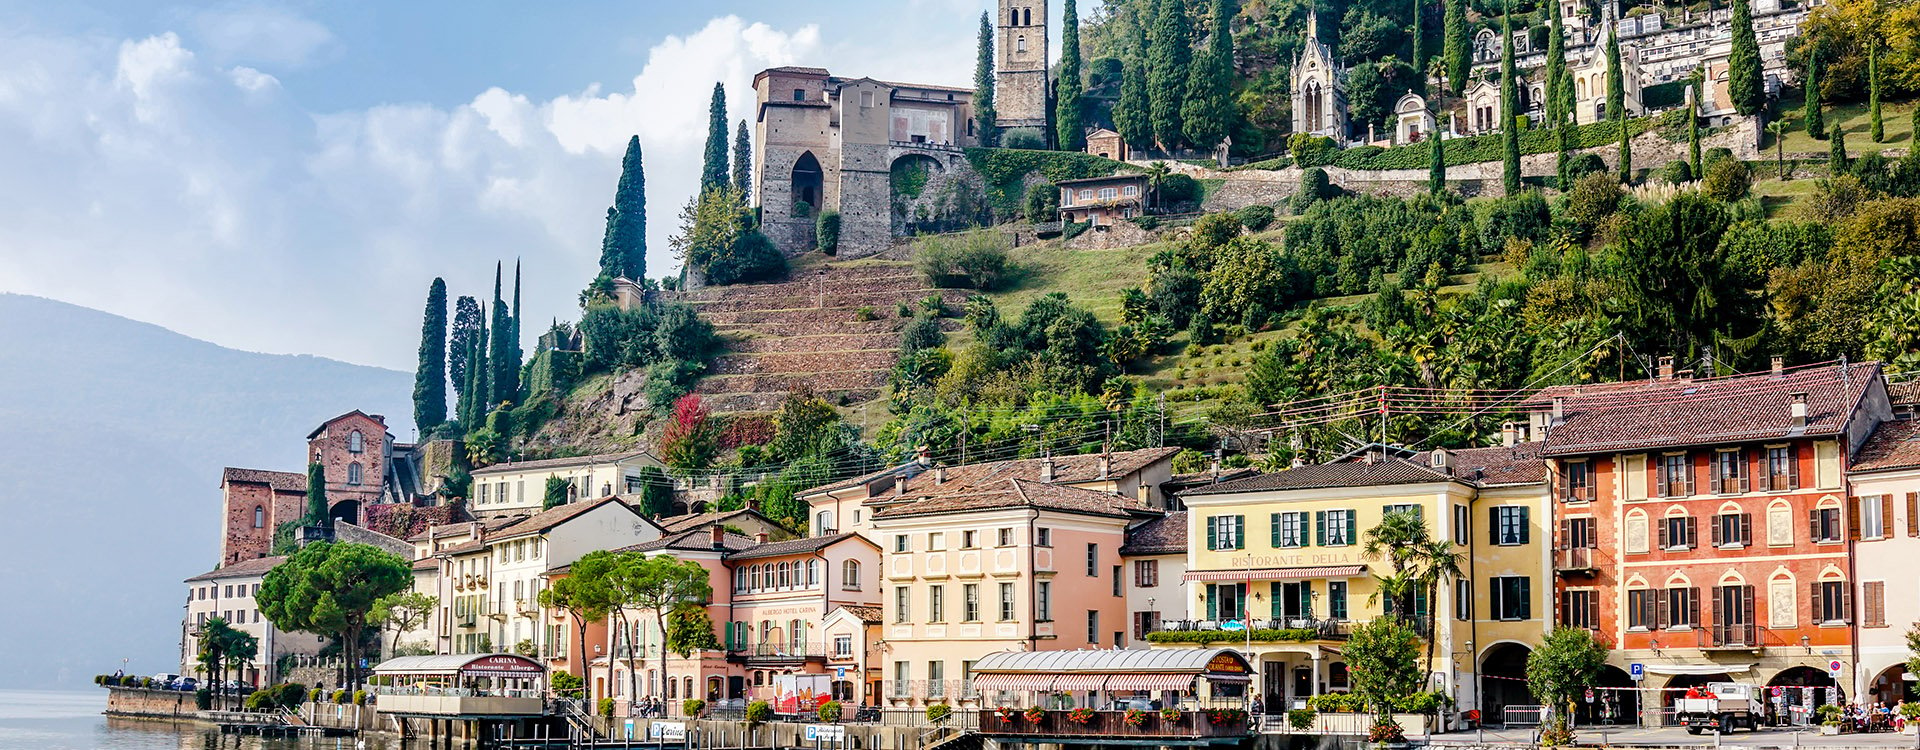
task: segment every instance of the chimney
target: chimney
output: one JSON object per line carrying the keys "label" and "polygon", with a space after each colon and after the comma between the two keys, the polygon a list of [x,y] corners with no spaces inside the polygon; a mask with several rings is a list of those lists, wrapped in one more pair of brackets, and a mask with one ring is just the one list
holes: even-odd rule
{"label": "chimney", "polygon": [[715,524],[710,527],[710,545],[713,550],[725,550],[725,532],[724,527],[718,524]]}
{"label": "chimney", "polygon": [[1110,455],[1103,454],[1099,458],[1098,467],[1100,479],[1110,477],[1112,468]]}
{"label": "chimney", "polygon": [[1796,392],[1791,395],[1791,426],[1795,429],[1804,429],[1808,422],[1807,392]]}
{"label": "chimney", "polygon": [[1658,378],[1662,380],[1668,380],[1674,378],[1674,360],[1672,356],[1661,356],[1658,361]]}
{"label": "chimney", "polygon": [[765,532],[758,532],[754,534],[754,539],[757,544],[764,544],[768,542],[770,536]]}
{"label": "chimney", "polygon": [[1364,452],[1364,459],[1365,463],[1371,465],[1379,463],[1381,457],[1377,452],[1370,448]]}
{"label": "chimney", "polygon": [[934,480],[936,485],[944,485],[947,481],[947,470],[945,466],[941,466],[935,469],[935,478]]}
{"label": "chimney", "polygon": [[1784,375],[1784,357],[1780,355],[1773,355],[1770,359],[1770,372],[1775,377],[1779,377]]}
{"label": "chimney", "polygon": [[1565,413],[1565,396],[1554,396],[1552,403],[1552,419],[1551,424],[1559,424],[1564,421]]}
{"label": "chimney", "polygon": [[928,465],[931,463],[930,454],[930,447],[924,444],[917,447],[916,456],[916,461],[922,465]]}
{"label": "chimney", "polygon": [[1675,377],[1680,380],[1692,380],[1695,371],[1691,369],[1686,370],[1680,370],[1675,373]]}
{"label": "chimney", "polygon": [[1518,428],[1514,422],[1509,421],[1502,424],[1502,445],[1509,448],[1514,447],[1518,441]]}
{"label": "chimney", "polygon": [[1048,483],[1054,482],[1056,478],[1055,464],[1051,456],[1047,455],[1042,460],[1040,466],[1040,481]]}
{"label": "chimney", "polygon": [[909,478],[903,475],[895,478],[893,488],[896,499],[904,497],[906,485]]}
{"label": "chimney", "polygon": [[1431,467],[1439,469],[1444,469],[1448,467],[1449,463],[1449,453],[1446,449],[1437,447],[1430,453],[1430,463]]}

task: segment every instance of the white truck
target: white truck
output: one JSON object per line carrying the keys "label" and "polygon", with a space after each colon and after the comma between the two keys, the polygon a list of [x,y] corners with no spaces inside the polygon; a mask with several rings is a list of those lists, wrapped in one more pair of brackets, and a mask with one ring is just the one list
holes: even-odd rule
{"label": "white truck", "polygon": [[1675,708],[1676,719],[1691,734],[1699,734],[1707,730],[1725,734],[1740,726],[1754,731],[1764,720],[1765,708],[1760,697],[1759,688],[1745,684],[1715,682],[1696,692],[1691,692],[1676,701]]}

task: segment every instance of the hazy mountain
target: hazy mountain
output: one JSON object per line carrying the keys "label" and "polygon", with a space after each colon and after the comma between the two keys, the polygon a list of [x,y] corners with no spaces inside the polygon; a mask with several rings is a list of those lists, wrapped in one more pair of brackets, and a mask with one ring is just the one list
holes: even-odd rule
{"label": "hazy mountain", "polygon": [[327,418],[357,408],[386,416],[397,440],[411,440],[411,374],[308,356],[270,355],[232,350],[108,313],[36,297],[0,293],[0,598],[9,613],[0,624],[0,687],[83,687],[95,673],[117,670],[124,656],[141,675],[177,670],[185,578],[209,570],[217,560],[220,469],[226,465],[303,471],[304,435]]}

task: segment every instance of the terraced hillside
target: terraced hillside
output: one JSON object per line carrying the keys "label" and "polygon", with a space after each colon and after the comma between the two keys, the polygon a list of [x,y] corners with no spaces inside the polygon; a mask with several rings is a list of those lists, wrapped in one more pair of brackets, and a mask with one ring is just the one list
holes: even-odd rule
{"label": "terraced hillside", "polygon": [[950,308],[957,308],[965,293],[931,288],[909,263],[870,259],[797,265],[786,282],[718,287],[669,294],[669,298],[691,304],[726,337],[729,349],[695,388],[715,412],[775,411],[788,393],[804,387],[835,404],[848,405],[879,399],[898,356],[898,332],[909,319],[898,312],[902,304],[916,309],[920,301],[937,293]]}

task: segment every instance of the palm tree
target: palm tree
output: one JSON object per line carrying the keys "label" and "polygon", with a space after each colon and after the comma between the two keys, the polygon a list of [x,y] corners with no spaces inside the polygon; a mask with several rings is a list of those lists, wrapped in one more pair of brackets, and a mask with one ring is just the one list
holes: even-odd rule
{"label": "palm tree", "polygon": [[1776,158],[1777,166],[1780,172],[1780,180],[1785,181],[1787,176],[1784,164],[1784,138],[1788,130],[1786,120],[1782,118],[1767,124],[1765,129],[1773,136],[1776,147]]}
{"label": "palm tree", "polygon": [[1428,673],[1432,673],[1435,656],[1435,608],[1431,605],[1441,584],[1466,577],[1460,563],[1463,556],[1451,540],[1424,540],[1415,546],[1413,557],[1415,564],[1415,582],[1426,594],[1429,604],[1425,622],[1428,634],[1426,662]]}
{"label": "palm tree", "polygon": [[1395,609],[1396,616],[1403,620],[1412,614],[1409,587],[1414,581],[1409,572],[1418,560],[1418,547],[1429,541],[1430,537],[1424,521],[1416,514],[1404,511],[1396,511],[1385,515],[1380,523],[1363,533],[1361,556],[1368,561],[1385,559],[1392,573],[1381,577],[1380,591],[1375,594],[1374,599],[1385,593],[1389,605]]}

